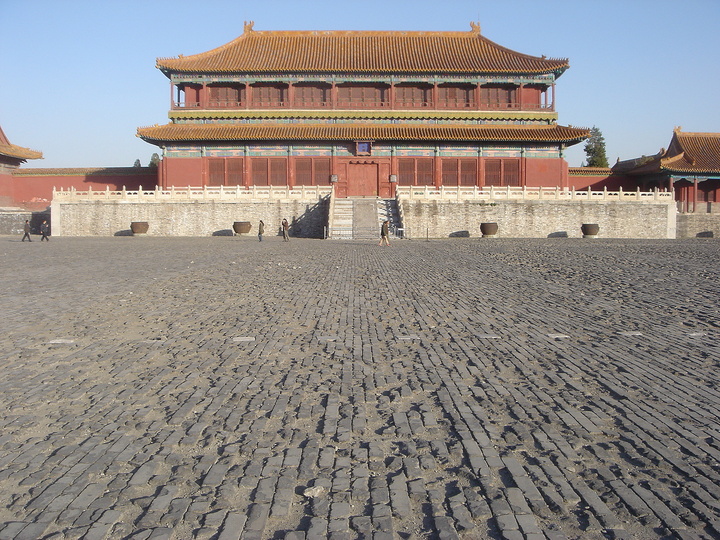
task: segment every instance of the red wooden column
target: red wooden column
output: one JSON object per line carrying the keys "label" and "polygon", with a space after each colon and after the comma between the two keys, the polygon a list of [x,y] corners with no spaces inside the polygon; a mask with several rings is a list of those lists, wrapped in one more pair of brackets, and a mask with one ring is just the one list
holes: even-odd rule
{"label": "red wooden column", "polygon": [[332,110],[337,108],[338,96],[338,91],[336,82],[332,81],[331,92],[331,106]]}
{"label": "red wooden column", "polygon": [[293,151],[293,145],[289,143],[287,151],[288,156],[287,157],[287,171],[286,171],[288,182],[288,186],[292,189],[295,185],[295,171],[293,154],[292,149]]}
{"label": "red wooden column", "polygon": [[209,100],[209,90],[206,84],[203,82],[199,91],[199,96],[200,108],[204,109],[208,108]]}
{"label": "red wooden column", "polygon": [[339,174],[339,170],[336,145],[333,144],[331,150],[331,163],[330,168],[331,184],[333,187],[334,191],[337,184],[332,182],[333,175],[337,179]]}
{"label": "red wooden column", "polygon": [[398,176],[398,172],[397,151],[397,147],[394,143],[391,147],[390,168],[390,174],[395,176],[396,182],[390,184],[391,192],[391,196],[393,199],[396,195],[396,189],[399,180]]}
{"label": "red wooden column", "polygon": [[160,164],[159,171],[159,177],[158,181],[161,188],[165,188],[170,187],[166,185],[167,179],[167,160],[164,154]]}
{"label": "red wooden column", "polygon": [[526,86],[522,82],[518,88],[518,100],[517,107],[519,110],[523,110],[524,102],[524,87]]}
{"label": "red wooden column", "polygon": [[295,105],[295,89],[293,84],[289,82],[288,83],[288,104],[287,106],[292,109]]}
{"label": "red wooden column", "polygon": [[253,94],[252,85],[249,81],[246,84],[246,109],[250,109],[253,99]]}
{"label": "red wooden column", "polygon": [[243,184],[246,188],[251,185],[250,168],[251,167],[249,153],[249,146],[245,145],[243,154]]}
{"label": "red wooden column", "polygon": [[698,200],[698,194],[699,182],[697,177],[695,177],[694,180],[693,191],[692,212],[695,213]]}
{"label": "red wooden column", "polygon": [[439,94],[437,81],[433,83],[432,91],[433,109],[438,109]]}
{"label": "red wooden column", "polygon": [[483,167],[482,149],[479,142],[478,145],[476,163],[476,186],[481,188],[484,184]]}
{"label": "red wooden column", "polygon": [[440,156],[440,150],[439,146],[436,146],[434,158],[434,181],[435,187],[439,188],[442,184],[442,164]]}
{"label": "red wooden column", "polygon": [[479,82],[478,82],[475,87],[474,93],[475,95],[475,109],[478,110],[481,108],[481,86]]}

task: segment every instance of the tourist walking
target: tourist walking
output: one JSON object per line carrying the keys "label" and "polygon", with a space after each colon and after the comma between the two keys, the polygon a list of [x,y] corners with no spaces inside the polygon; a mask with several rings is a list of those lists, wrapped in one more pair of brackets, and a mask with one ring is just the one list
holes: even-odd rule
{"label": "tourist walking", "polygon": [[21,241],[24,242],[26,238],[31,242],[32,241],[30,236],[31,228],[29,220],[26,220],[24,226],[24,234]]}
{"label": "tourist walking", "polygon": [[288,220],[284,218],[281,223],[282,227],[283,241],[286,241],[285,242],[289,241],[289,225]]}
{"label": "tourist walking", "polygon": [[261,219],[259,222],[258,229],[258,238],[261,243],[263,239],[264,229],[264,223]]}
{"label": "tourist walking", "polygon": [[382,224],[381,229],[381,236],[380,243],[377,245],[382,245],[384,244],[388,246],[390,246],[389,239],[389,220],[385,220]]}
{"label": "tourist walking", "polygon": [[40,226],[41,237],[41,241],[45,240],[49,242],[49,225],[45,219]]}

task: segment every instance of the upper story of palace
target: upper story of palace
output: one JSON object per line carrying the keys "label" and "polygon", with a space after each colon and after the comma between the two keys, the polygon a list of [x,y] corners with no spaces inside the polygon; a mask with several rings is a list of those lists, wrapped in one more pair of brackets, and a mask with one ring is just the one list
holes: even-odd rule
{"label": "upper story of palace", "polygon": [[227,44],[202,54],[157,59],[157,66],[171,81],[171,117],[202,117],[204,110],[211,116],[221,110],[242,116],[244,111],[276,110],[299,111],[413,111],[419,114],[423,111],[507,113],[509,119],[518,113],[531,114],[532,118],[552,121],[557,118],[555,110],[555,81],[569,66],[567,59],[553,59],[525,55],[500,46],[481,35],[479,26],[471,22],[471,32],[254,31],[251,23],[246,23],[243,35]]}

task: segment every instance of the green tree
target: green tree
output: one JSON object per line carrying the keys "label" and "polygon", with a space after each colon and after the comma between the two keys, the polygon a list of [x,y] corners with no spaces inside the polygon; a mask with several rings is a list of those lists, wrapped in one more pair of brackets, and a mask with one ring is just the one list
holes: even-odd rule
{"label": "green tree", "polygon": [[590,131],[590,135],[586,143],[584,148],[587,158],[586,167],[602,167],[606,168],[609,166],[606,154],[605,141],[601,131],[595,126]]}
{"label": "green tree", "polygon": [[160,162],[161,161],[159,156],[157,153],[153,153],[150,160],[149,167],[158,167]]}

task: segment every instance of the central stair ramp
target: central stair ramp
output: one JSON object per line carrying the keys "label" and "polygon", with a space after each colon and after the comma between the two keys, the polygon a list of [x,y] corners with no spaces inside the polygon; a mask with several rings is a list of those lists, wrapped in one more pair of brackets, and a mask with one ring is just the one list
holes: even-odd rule
{"label": "central stair ramp", "polygon": [[390,229],[394,232],[401,226],[396,208],[396,201],[373,198],[334,198],[331,203],[330,213],[328,221],[328,239],[362,240],[379,240],[381,224],[386,219],[390,219]]}
{"label": "central stair ramp", "polygon": [[375,239],[379,237],[379,229],[377,204],[377,199],[365,199],[337,198],[333,201],[331,213],[329,217],[328,238],[352,240],[361,239]]}

